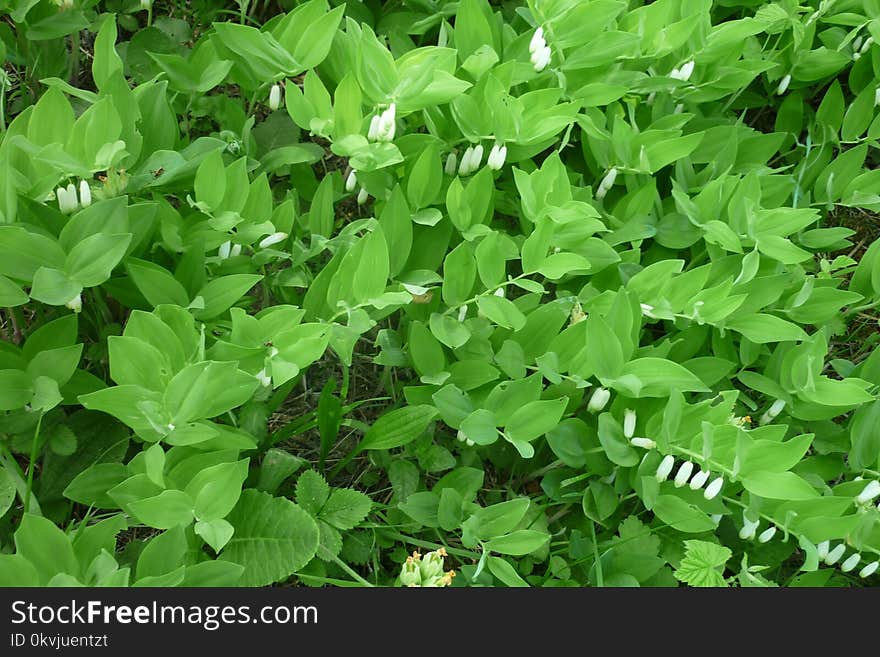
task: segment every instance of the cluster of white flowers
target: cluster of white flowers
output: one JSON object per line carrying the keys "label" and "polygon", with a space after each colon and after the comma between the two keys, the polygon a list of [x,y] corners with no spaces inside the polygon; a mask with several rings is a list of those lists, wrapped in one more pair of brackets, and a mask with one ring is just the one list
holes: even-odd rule
{"label": "cluster of white flowers", "polygon": [[373,141],[390,142],[394,139],[396,127],[396,103],[391,103],[388,108],[381,113],[373,116],[370,125],[368,132],[368,140]]}
{"label": "cluster of white flowers", "polygon": [[487,166],[493,170],[500,170],[504,165],[507,155],[507,147],[497,142],[492,148],[487,159]]}
{"label": "cluster of white flowers", "polygon": [[645,449],[652,449],[656,448],[656,442],[650,438],[634,436],[637,422],[637,415],[635,410],[627,408],[624,412],[623,429],[624,437],[629,441],[631,445]]}
{"label": "cluster of white flowers", "polygon": [[222,243],[218,249],[218,256],[220,260],[223,260],[240,255],[242,248],[241,244],[233,244],[232,242],[227,240],[226,242]]}
{"label": "cluster of white flowers", "polygon": [[[690,481],[689,487],[693,490],[699,490],[705,485],[710,476],[710,472],[702,469],[691,478],[695,465],[690,461],[686,461],[681,464],[674,478],[675,487],[682,487]],[[655,475],[657,481],[662,482],[668,479],[675,465],[675,458],[671,455],[666,455],[659,465]],[[723,476],[718,476],[705,487],[704,494],[705,499],[710,500],[715,498],[720,492],[724,483]]]}
{"label": "cluster of white flowers", "polygon": [[[358,184],[356,170],[352,169],[346,179],[345,184],[345,191],[349,193],[353,192],[357,188]],[[358,192],[356,200],[358,205],[363,205],[368,199],[369,195],[365,188],[361,187]]]}
{"label": "cluster of white flowers", "polygon": [[278,110],[281,105],[282,97],[282,86],[279,83],[273,84],[270,90],[268,105],[272,111]]}
{"label": "cluster of white flowers", "polygon": [[468,446],[474,446],[475,442],[471,439],[467,437],[467,436],[462,430],[458,430],[456,437],[458,441],[464,443]]}
{"label": "cluster of white flowers", "polygon": [[532,37],[529,44],[530,60],[536,72],[541,72],[546,68],[550,61],[552,55],[552,51],[547,45],[543,35],[543,27],[538,27]]}
{"label": "cluster of white flowers", "polygon": [[63,214],[71,214],[79,209],[90,206],[92,201],[91,188],[86,180],[81,180],[79,186],[79,199],[77,196],[76,186],[71,183],[64,187],[58,187],[55,193],[59,209]]}
{"label": "cluster of white flowers", "polygon": [[[744,510],[742,515],[743,521],[743,526],[739,533],[739,537],[744,540],[752,540],[756,537],[757,530],[760,525],[760,518],[754,519],[751,518],[748,511]],[[774,525],[770,525],[769,527],[757,535],[757,539],[759,543],[768,543],[775,535],[778,528]]]}
{"label": "cluster of white flowers", "polygon": [[612,167],[601,181],[596,191],[595,196],[596,200],[602,200],[613,186],[616,180],[618,173],[616,167]]}
{"label": "cluster of white flowers", "polygon": [[[816,547],[819,559],[829,566],[835,565],[843,556],[846,550],[845,543],[840,543],[832,548],[829,540],[820,542]],[[845,572],[849,572],[855,569],[862,560],[862,554],[855,552],[841,562],[840,567],[841,571]],[[880,561],[876,560],[864,566],[859,572],[860,577],[865,578],[875,573],[880,565]]]}
{"label": "cluster of white flowers", "polygon": [[484,149],[480,143],[475,146],[469,146],[462,156],[458,169],[459,176],[466,176],[475,172],[480,166],[482,160]]}
{"label": "cluster of white flowers", "polygon": [[695,66],[695,60],[689,60],[679,68],[673,68],[669,75],[670,78],[682,81],[688,81],[692,76]]}

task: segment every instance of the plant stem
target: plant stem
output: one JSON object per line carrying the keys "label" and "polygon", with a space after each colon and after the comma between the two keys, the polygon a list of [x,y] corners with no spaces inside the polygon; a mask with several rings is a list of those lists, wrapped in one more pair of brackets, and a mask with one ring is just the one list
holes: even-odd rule
{"label": "plant stem", "polygon": [[375,586],[352,569],[343,561],[338,556],[334,556],[333,561],[343,569],[348,574],[364,586],[372,588]]}
{"label": "plant stem", "polygon": [[29,505],[31,495],[38,448],[39,437],[43,415],[42,410],[39,415],[32,442],[27,477],[27,486],[23,506],[26,513]]}

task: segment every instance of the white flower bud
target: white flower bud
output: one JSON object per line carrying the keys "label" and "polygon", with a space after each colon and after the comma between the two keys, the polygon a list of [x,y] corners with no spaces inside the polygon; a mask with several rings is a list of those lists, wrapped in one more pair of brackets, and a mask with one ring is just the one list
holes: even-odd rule
{"label": "white flower bud", "polygon": [[281,102],[281,96],[282,92],[280,84],[273,84],[270,90],[269,101],[269,108],[274,111],[280,108]]}
{"label": "white flower bud", "polygon": [[377,139],[381,141],[389,142],[393,140],[395,135],[396,105],[393,103],[380,115],[377,130]]}
{"label": "white flower bud", "polygon": [[694,475],[690,482],[689,487],[693,490],[697,490],[703,487],[710,475],[709,471],[701,469],[698,473]]}
{"label": "white flower bud", "polygon": [[846,547],[844,543],[840,543],[835,547],[830,550],[824,560],[827,565],[834,565],[843,555],[845,551]]}
{"label": "white flower bud", "polygon": [[631,445],[645,449],[652,449],[656,448],[656,442],[650,438],[642,437],[634,437],[629,440]]}
{"label": "white flower bud", "polygon": [[506,147],[496,143],[492,148],[487,159],[487,166],[493,170],[499,170],[503,167],[507,152],[507,148]]}
{"label": "white flower bud", "polygon": [[607,404],[610,399],[611,395],[610,391],[603,387],[598,387],[593,393],[588,403],[587,410],[592,413],[600,412]]}
{"label": "white flower bud", "polygon": [[231,246],[231,241],[227,241],[222,243],[218,249],[218,257],[222,260],[226,259],[230,256]]}
{"label": "white flower bud", "polygon": [[761,417],[759,423],[762,425],[772,422],[783,410],[786,404],[785,400],[777,399]]}
{"label": "white flower bud", "polygon": [[368,141],[376,141],[379,135],[380,115],[374,115],[371,120],[368,132]]}
{"label": "white flower bud", "polygon": [[658,482],[662,482],[666,480],[673,469],[675,461],[673,455],[666,455],[661,462],[655,474],[655,476]]}
{"label": "white flower bud", "polygon": [[786,74],[780,81],[777,88],[776,93],[777,95],[781,95],[785,93],[791,81],[791,74]]}
{"label": "white flower bud", "polygon": [[739,533],[739,537],[743,540],[750,540],[754,538],[758,527],[760,523],[760,519],[752,520],[746,515],[746,511],[743,511],[743,526]]}
{"label": "white flower bud", "polygon": [[279,350],[276,347],[272,346],[269,351],[269,357],[270,359],[275,357],[279,354]]}
{"label": "white flower bud", "polygon": [[604,177],[600,183],[599,188],[605,190],[606,192],[612,188],[616,180],[618,172],[616,167],[612,167]]}
{"label": "white flower bud", "polygon": [[263,387],[269,387],[271,384],[271,377],[267,375],[265,368],[258,372],[255,376]]}
{"label": "white flower bud", "polygon": [[722,488],[723,484],[723,477],[719,476],[710,483],[706,488],[704,492],[704,498],[708,500],[714,499],[720,492]]}
{"label": "white flower bud", "polygon": [[503,298],[505,297],[505,289],[502,287],[500,287],[495,290],[493,294],[498,297]]}
{"label": "white flower bud", "polygon": [[240,244],[233,244],[230,250],[230,255],[231,257],[235,257],[241,254],[242,249],[242,245]]}
{"label": "white flower bud", "polygon": [[681,81],[688,81],[693,73],[695,63],[693,60],[689,60],[679,68],[673,68],[669,75],[670,78]]}
{"label": "white flower bud", "polygon": [[475,445],[475,441],[469,438],[467,438],[465,442],[467,446],[472,447]]}
{"label": "white flower bud", "polygon": [[552,57],[552,52],[550,48],[545,46],[532,53],[530,60],[536,72],[541,72],[547,67]]}
{"label": "white flower bud", "polygon": [[693,462],[689,461],[685,461],[679,468],[674,479],[674,484],[677,489],[685,485],[693,472],[694,466]]}
{"label": "white flower bud", "polygon": [[259,248],[266,248],[275,244],[282,242],[287,239],[288,235],[286,232],[276,232],[262,239],[258,244]]}
{"label": "white flower bud", "polygon": [[345,191],[350,193],[353,192],[357,185],[357,181],[356,170],[352,169],[346,179],[345,184]]}
{"label": "white flower bud", "polygon": [[633,437],[635,431],[637,419],[636,411],[632,409],[625,409],[624,416],[623,427],[624,437],[628,439]]}
{"label": "white flower bud", "polygon": [[880,496],[880,481],[872,480],[866,485],[862,491],[856,498],[856,502],[859,504],[866,504],[871,502],[876,497]]}
{"label": "white flower bud", "polygon": [[720,524],[720,520],[722,519],[722,514],[714,514],[710,516],[710,517],[716,527]]}
{"label": "white flower bud", "polygon": [[861,555],[858,553],[854,553],[845,560],[841,564],[840,568],[842,572],[849,572],[856,568],[861,559]]}
{"label": "white flower bud", "polygon": [[456,439],[461,442],[465,442],[467,438],[463,431],[459,429],[456,435]]}
{"label": "white flower bud", "polygon": [[464,322],[465,319],[467,314],[467,307],[466,305],[462,305],[459,309],[458,318],[458,322]]}
{"label": "white flower bud", "polygon": [[356,200],[358,205],[362,205],[366,202],[368,198],[368,194],[365,188],[361,188],[359,192]]}
{"label": "white flower bud", "polygon": [[90,206],[92,202],[92,198],[90,186],[86,180],[81,180],[79,188],[80,192],[80,206],[84,208]]}
{"label": "white flower bud", "polygon": [[880,87],[878,87],[875,91],[874,101],[874,105],[875,107],[879,105],[880,105]]}
{"label": "white flower bud", "polygon": [[59,211],[63,214],[70,214],[77,209],[77,202],[75,194],[71,197],[68,188],[59,187],[56,191],[56,198],[58,202]]}
{"label": "white flower bud", "polygon": [[817,555],[820,560],[824,560],[828,555],[830,544],[828,540],[820,542],[817,546]]}
{"label": "white flower bud", "polygon": [[473,150],[471,162],[471,170],[474,171],[480,167],[482,159],[484,150],[482,144],[477,144]]}
{"label": "white flower bud", "polygon": [[864,54],[869,49],[874,42],[873,37],[869,36],[863,43],[861,47],[859,53]]}
{"label": "white flower bud", "polygon": [[880,561],[875,561],[868,564],[859,571],[859,577],[866,578],[872,575],[877,571],[880,566]]}
{"label": "white flower bud", "polygon": [[462,157],[459,165],[458,172],[460,176],[464,176],[469,175],[472,170],[471,166],[471,162],[473,157],[473,147],[468,147],[465,151]]}
{"label": "white flower bud", "polygon": [[543,28],[539,26],[535,31],[530,41],[529,46],[529,50],[530,54],[533,54],[546,46],[546,42],[543,36]]}
{"label": "white flower bud", "polygon": [[771,526],[762,532],[758,537],[759,543],[767,543],[776,535],[777,529],[775,525],[771,525]]}
{"label": "white flower bud", "polygon": [[455,152],[450,152],[446,158],[445,167],[445,171],[446,175],[454,176],[457,168],[457,156]]}
{"label": "white flower bud", "polygon": [[81,294],[78,294],[67,302],[66,302],[65,306],[70,309],[77,313],[81,312],[82,306],[82,299]]}
{"label": "white flower bud", "polygon": [[863,42],[863,36],[859,36],[854,39],[854,40],[852,44],[852,50],[858,52]]}

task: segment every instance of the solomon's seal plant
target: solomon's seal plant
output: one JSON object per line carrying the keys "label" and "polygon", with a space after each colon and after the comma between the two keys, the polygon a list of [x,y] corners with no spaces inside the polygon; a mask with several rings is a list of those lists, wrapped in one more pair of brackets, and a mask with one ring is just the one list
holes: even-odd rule
{"label": "solomon's seal plant", "polygon": [[0,502],[0,584],[36,586],[548,586],[876,586],[880,559],[880,255],[878,145],[880,134],[880,4],[870,1],[559,0],[239,3],[232,12],[220,3],[0,1]]}

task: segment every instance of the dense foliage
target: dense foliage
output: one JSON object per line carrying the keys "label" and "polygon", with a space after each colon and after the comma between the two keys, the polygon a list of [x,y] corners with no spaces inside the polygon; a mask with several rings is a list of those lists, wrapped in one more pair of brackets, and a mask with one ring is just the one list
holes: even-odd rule
{"label": "dense foliage", "polygon": [[875,169],[880,128],[880,0],[529,0],[267,1],[0,0],[0,313],[0,584],[122,586],[306,585],[511,586],[859,586],[876,584],[880,542],[880,362],[876,308],[880,303],[880,171]]}

